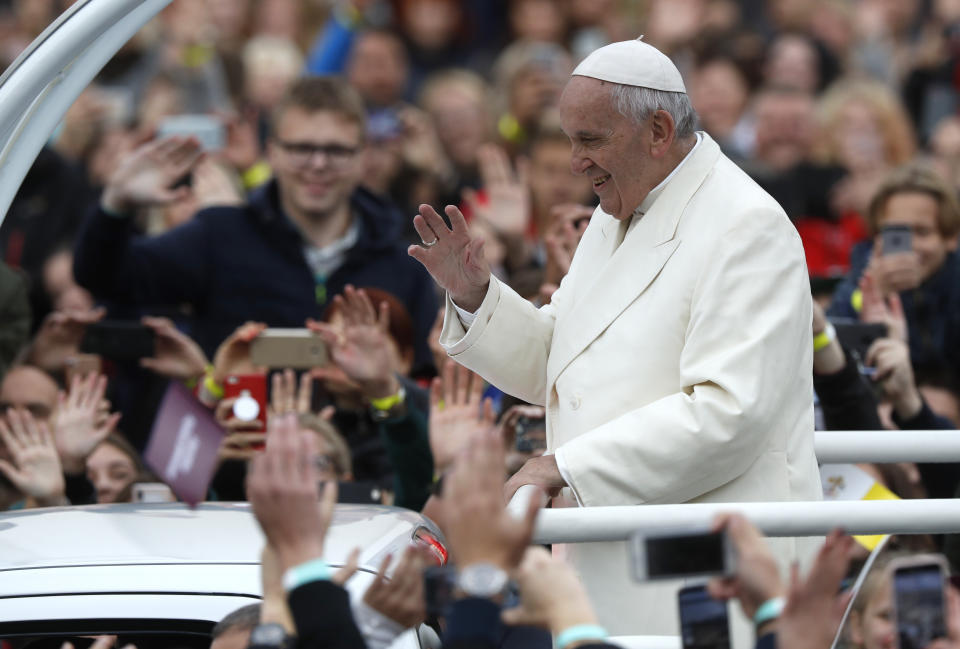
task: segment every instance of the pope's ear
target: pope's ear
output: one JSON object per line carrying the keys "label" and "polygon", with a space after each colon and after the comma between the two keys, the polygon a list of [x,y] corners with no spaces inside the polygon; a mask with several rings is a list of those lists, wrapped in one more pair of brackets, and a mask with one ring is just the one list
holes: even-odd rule
{"label": "pope's ear", "polygon": [[666,110],[658,110],[654,112],[651,127],[651,155],[655,158],[664,155],[670,148],[673,142],[676,130],[673,118]]}

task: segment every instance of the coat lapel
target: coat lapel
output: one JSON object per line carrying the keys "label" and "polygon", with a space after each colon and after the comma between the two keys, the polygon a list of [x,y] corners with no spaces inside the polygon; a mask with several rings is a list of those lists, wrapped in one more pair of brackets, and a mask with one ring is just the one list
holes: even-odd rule
{"label": "coat lapel", "polygon": [[[552,385],[561,372],[609,326],[655,279],[681,242],[675,235],[680,219],[687,204],[712,169],[720,155],[719,146],[704,133],[700,146],[670,181],[648,212],[630,229],[620,246],[599,245],[583,251],[589,255],[579,267],[580,273],[588,275],[577,279],[573,304],[557,319],[547,370],[548,386]],[[617,236],[618,222],[608,216],[603,228],[604,245]]]}

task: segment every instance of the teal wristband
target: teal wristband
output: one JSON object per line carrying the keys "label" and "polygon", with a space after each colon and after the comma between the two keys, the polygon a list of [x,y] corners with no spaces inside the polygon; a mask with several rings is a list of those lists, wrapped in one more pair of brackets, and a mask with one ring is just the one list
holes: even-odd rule
{"label": "teal wristband", "polygon": [[781,597],[775,597],[764,602],[757,610],[752,620],[757,628],[779,617],[782,612],[785,605],[785,598]]}
{"label": "teal wristband", "polygon": [[556,649],[564,649],[571,644],[585,640],[595,640],[600,641],[606,639],[608,635],[607,631],[602,627],[598,625],[581,624],[566,628],[556,636],[555,645]]}
{"label": "teal wristband", "polygon": [[282,581],[284,589],[289,592],[305,584],[313,581],[330,580],[332,572],[328,564],[322,559],[317,559],[311,560],[288,569],[285,573]]}

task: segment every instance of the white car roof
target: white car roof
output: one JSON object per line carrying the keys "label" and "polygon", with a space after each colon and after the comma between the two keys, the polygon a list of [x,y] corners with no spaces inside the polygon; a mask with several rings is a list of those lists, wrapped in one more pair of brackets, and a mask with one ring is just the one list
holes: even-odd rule
{"label": "white car roof", "polygon": [[[259,554],[263,546],[263,537],[247,503],[204,503],[192,509],[181,503],[123,504],[34,509],[0,513],[0,571],[37,567],[104,565],[123,563],[156,564],[227,563],[259,563]],[[331,564],[340,565],[355,547],[362,547],[361,566],[375,570],[386,553],[402,550],[422,526],[442,540],[440,530],[428,519],[415,512],[399,508],[365,505],[338,505],[325,544],[325,556]]]}
{"label": "white car roof", "polygon": [[[264,539],[247,503],[206,503],[192,509],[182,503],[150,503],[33,509],[0,514],[0,623],[27,620],[121,618],[187,619],[215,621],[242,605],[257,602],[261,593],[259,557]],[[360,505],[338,505],[325,542],[325,557],[332,566],[340,566],[354,547],[361,547],[360,571],[346,586],[356,600],[365,590],[386,554],[399,557],[420,528],[443,540],[434,523],[415,512],[391,507]]]}

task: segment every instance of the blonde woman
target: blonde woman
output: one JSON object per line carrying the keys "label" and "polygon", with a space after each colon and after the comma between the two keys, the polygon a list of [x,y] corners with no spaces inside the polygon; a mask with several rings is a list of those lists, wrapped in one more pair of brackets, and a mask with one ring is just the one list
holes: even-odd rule
{"label": "blonde woman", "polygon": [[837,189],[833,198],[833,207],[838,213],[853,212],[864,214],[871,198],[888,171],[912,159],[916,150],[915,134],[904,107],[896,95],[884,85],[875,81],[846,79],[836,82],[827,91],[821,100],[817,113],[817,133],[813,149],[813,157],[822,164],[839,164],[848,170],[849,176]]}

